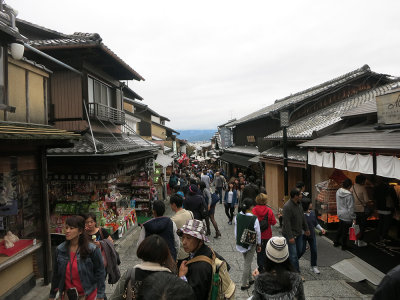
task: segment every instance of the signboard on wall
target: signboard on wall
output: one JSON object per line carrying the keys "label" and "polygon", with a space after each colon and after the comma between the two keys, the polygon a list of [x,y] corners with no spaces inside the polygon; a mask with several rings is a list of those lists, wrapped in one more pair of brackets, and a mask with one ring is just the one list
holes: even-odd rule
{"label": "signboard on wall", "polygon": [[400,124],[400,92],[396,92],[394,93],[386,94],[381,96],[377,96],[376,99],[377,109],[378,123],[383,124]]}
{"label": "signboard on wall", "polygon": [[226,128],[220,128],[219,132],[221,137],[221,144],[222,148],[226,148],[232,146],[232,134],[230,129]]}

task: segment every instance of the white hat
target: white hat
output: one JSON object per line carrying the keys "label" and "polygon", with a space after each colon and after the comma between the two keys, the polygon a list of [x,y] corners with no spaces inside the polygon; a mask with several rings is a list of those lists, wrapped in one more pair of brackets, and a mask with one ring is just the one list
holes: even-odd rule
{"label": "white hat", "polygon": [[269,239],[269,240],[266,247],[266,254],[268,258],[272,261],[276,263],[281,263],[285,261],[288,257],[289,255],[288,246],[285,238],[283,237],[273,237]]}

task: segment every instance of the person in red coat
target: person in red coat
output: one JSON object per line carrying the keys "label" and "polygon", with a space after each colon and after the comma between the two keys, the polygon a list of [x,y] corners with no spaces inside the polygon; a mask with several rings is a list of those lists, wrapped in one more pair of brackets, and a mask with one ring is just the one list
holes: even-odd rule
{"label": "person in red coat", "polygon": [[265,251],[268,241],[272,236],[272,231],[271,227],[277,223],[275,216],[271,208],[270,209],[267,205],[268,196],[262,192],[261,194],[257,195],[256,200],[256,205],[252,211],[253,215],[257,216],[259,222],[261,222],[264,218],[268,219],[268,226],[266,230],[262,231],[261,236],[262,243],[261,244],[261,251],[257,253],[257,261],[258,269],[260,273],[264,271],[264,267],[266,262],[266,253]]}

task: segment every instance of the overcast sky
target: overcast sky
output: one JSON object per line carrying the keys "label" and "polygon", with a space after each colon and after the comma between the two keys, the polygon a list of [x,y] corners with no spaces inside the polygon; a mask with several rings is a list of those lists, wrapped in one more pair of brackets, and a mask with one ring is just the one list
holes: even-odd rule
{"label": "overcast sky", "polygon": [[333,1],[329,0],[257,1],[224,1],[126,0],[103,1],[97,0],[62,1],[50,0],[6,0],[7,4],[18,10],[20,18],[67,34],[75,32],[96,32],[100,34],[105,44],[147,80],[129,82],[129,86],[144,98],[144,103],[172,121],[166,125],[176,129],[212,129],[232,118],[239,118],[270,104],[276,100],[344,74],[368,64],[373,71],[400,76],[400,0]]}

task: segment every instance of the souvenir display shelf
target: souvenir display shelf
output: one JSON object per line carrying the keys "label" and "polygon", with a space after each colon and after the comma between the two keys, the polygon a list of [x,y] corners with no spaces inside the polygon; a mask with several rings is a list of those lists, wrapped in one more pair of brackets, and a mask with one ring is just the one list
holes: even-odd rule
{"label": "souvenir display shelf", "polygon": [[318,193],[316,199],[316,209],[318,212],[318,219],[327,224],[340,222],[337,216],[336,201],[336,193],[340,186],[333,180],[329,179],[316,185]]}
{"label": "souvenir display shelf", "polygon": [[155,199],[157,194],[154,187],[152,178],[148,176],[147,172],[143,171],[139,171],[137,174],[129,176],[122,176],[118,177],[116,185],[122,196],[126,198],[127,196],[129,199],[129,207],[135,210],[136,213],[142,215],[147,215],[151,214],[152,203]]}
{"label": "souvenir display shelf", "polygon": [[128,206],[129,198],[121,194],[117,187],[117,179],[113,179],[106,182],[99,180],[100,181],[85,180],[80,180],[55,180],[49,181],[49,197],[52,208],[50,224],[50,233],[63,233],[63,226],[67,217],[71,215],[80,214],[91,212],[95,214],[99,226],[107,229],[114,239],[120,238],[135,222],[135,209]]}

